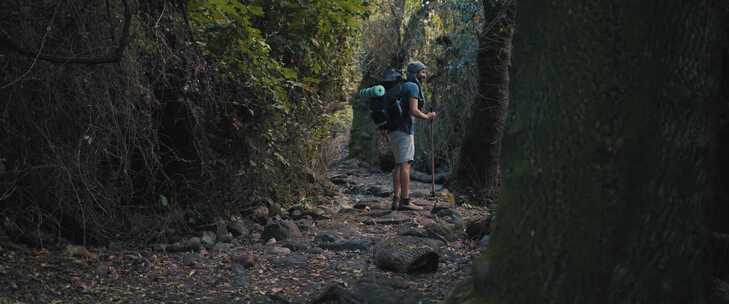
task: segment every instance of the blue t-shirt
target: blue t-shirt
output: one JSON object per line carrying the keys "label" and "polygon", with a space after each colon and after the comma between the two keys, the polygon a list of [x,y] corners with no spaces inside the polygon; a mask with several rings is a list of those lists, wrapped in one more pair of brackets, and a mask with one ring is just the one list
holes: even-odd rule
{"label": "blue t-shirt", "polygon": [[414,117],[410,114],[410,99],[414,97],[421,101],[420,87],[415,83],[409,81],[404,83],[401,87],[400,94],[401,108],[403,112],[403,119],[401,123],[396,130],[403,132],[407,134],[414,134],[415,130],[415,121]]}

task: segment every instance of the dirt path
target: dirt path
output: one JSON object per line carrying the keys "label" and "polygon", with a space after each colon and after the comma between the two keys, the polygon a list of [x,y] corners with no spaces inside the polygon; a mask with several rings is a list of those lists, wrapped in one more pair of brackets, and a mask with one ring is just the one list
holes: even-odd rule
{"label": "dirt path", "polygon": [[[377,242],[403,234],[409,229],[425,231],[424,227],[436,227],[445,220],[430,213],[430,184],[413,182],[413,198],[426,209],[422,211],[389,211],[389,175],[374,171],[356,161],[343,159],[330,170],[330,179],[337,185],[338,193],[331,199],[319,204],[315,202],[297,211],[285,212],[281,222],[292,230],[289,240],[263,241],[274,230],[257,225],[248,233],[190,251],[173,253],[151,249],[93,248],[90,253],[70,248],[65,251],[25,250],[5,246],[0,249],[0,303],[305,303],[309,303],[330,287],[351,288],[364,279],[404,298],[424,299],[423,304],[441,301],[453,287],[470,273],[471,259],[479,250],[477,242],[467,241],[461,229],[439,232],[435,238],[450,238],[449,242],[440,244],[438,269],[435,273],[415,274],[399,274],[381,270],[374,264],[373,251]],[[484,216],[486,211],[478,208],[465,209],[452,207],[462,218],[447,218],[455,221]]]}

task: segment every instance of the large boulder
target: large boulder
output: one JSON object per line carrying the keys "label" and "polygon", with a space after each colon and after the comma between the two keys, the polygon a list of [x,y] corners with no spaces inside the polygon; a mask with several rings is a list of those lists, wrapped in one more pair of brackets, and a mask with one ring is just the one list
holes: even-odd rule
{"label": "large boulder", "polygon": [[247,236],[250,232],[250,231],[245,223],[241,220],[237,220],[228,224],[228,225],[227,229],[235,236]]}
{"label": "large boulder", "polygon": [[265,241],[273,238],[279,241],[286,240],[294,238],[298,238],[302,236],[302,235],[297,225],[291,222],[287,221],[281,221],[274,223],[270,223],[264,227],[264,230],[262,234],[261,239]]}
{"label": "large boulder", "polygon": [[403,236],[381,241],[375,245],[374,253],[375,263],[379,268],[384,270],[402,273],[427,273],[437,271],[440,258],[438,250],[440,242],[424,238],[420,238],[407,236]]}
{"label": "large boulder", "polygon": [[416,291],[408,290],[406,286],[392,279],[370,275],[362,279],[348,289],[340,283],[334,283],[325,288],[309,303],[314,304],[334,303],[359,304],[371,303],[384,304],[419,304],[436,303],[426,299]]}
{"label": "large boulder", "polygon": [[452,208],[439,206],[432,209],[431,212],[436,218],[443,220],[451,224],[459,226],[463,226],[463,220],[461,214],[456,210]]}

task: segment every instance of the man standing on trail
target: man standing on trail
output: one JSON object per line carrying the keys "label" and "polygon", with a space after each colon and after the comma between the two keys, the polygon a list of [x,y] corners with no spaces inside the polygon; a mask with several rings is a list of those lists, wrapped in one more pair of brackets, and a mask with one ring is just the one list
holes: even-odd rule
{"label": "man standing on trail", "polygon": [[400,209],[409,210],[420,208],[411,204],[409,189],[411,165],[414,159],[415,150],[414,141],[415,121],[413,117],[425,120],[433,121],[436,117],[436,112],[423,113],[420,109],[424,107],[425,101],[425,96],[422,89],[422,81],[425,81],[427,76],[427,68],[421,61],[414,61],[407,65],[407,72],[408,76],[407,81],[402,86],[400,94],[401,106],[403,113],[403,118],[397,128],[389,133],[396,165],[393,171],[393,193],[392,210]]}

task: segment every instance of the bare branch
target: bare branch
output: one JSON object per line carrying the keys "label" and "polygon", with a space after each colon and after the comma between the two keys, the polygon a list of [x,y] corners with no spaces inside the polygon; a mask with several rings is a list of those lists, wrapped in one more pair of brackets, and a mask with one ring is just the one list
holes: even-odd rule
{"label": "bare branch", "polygon": [[97,64],[110,63],[118,62],[121,58],[129,42],[129,30],[131,18],[131,14],[127,0],[121,0],[124,7],[124,27],[117,47],[109,56],[91,57],[69,57],[59,56],[40,54],[40,51],[36,51],[25,48],[13,40],[4,32],[0,33],[0,44],[3,44],[12,50],[22,55],[35,58],[37,55],[37,59],[55,63]]}

